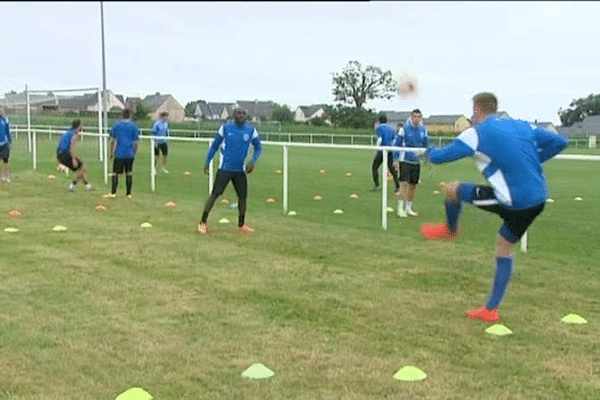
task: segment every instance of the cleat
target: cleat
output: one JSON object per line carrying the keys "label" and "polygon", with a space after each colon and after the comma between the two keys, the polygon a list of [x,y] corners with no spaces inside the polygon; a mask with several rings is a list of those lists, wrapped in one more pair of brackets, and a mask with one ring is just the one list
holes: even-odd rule
{"label": "cleat", "polygon": [[197,228],[196,232],[199,234],[207,234],[208,232],[208,227],[206,223],[199,223],[197,227]]}
{"label": "cleat", "polygon": [[249,234],[254,232],[254,229],[253,229],[246,225],[241,226],[243,227],[238,227],[238,232],[242,234]]}
{"label": "cleat", "polygon": [[103,198],[108,198],[112,199],[116,198],[116,194],[108,193],[110,194],[107,194],[103,195]]}
{"label": "cleat", "polygon": [[127,198],[130,199],[132,198],[132,194],[130,194],[126,195]]}
{"label": "cleat", "polygon": [[493,323],[498,322],[499,318],[498,310],[496,309],[489,310],[484,307],[480,307],[482,308],[469,310],[466,313],[467,318],[475,320],[480,320],[486,322]]}
{"label": "cleat", "polygon": [[379,190],[379,186],[375,185],[369,190],[373,192],[374,192]]}
{"label": "cleat", "polygon": [[68,189],[70,192],[74,192],[75,190],[75,185],[71,182],[69,185]]}
{"label": "cleat", "polygon": [[89,183],[85,185],[85,190],[87,191],[91,191],[91,184]]}
{"label": "cleat", "polygon": [[397,212],[397,216],[402,218],[407,217],[407,214],[405,210],[401,208],[399,208]]}
{"label": "cleat", "polygon": [[7,183],[11,183],[10,177],[9,179],[7,176],[7,179],[6,177],[4,181]]}
{"label": "cleat", "polygon": [[169,174],[169,171],[165,168],[163,167],[162,169],[165,174]]}
{"label": "cleat", "polygon": [[439,223],[437,224],[423,224],[420,229],[420,232],[424,238],[429,240],[444,239],[453,239],[458,236],[458,232],[452,233],[447,227],[445,223]]}
{"label": "cleat", "polygon": [[417,213],[412,210],[408,210],[407,212],[407,216],[408,215],[412,217],[417,217],[418,215],[418,213]]}

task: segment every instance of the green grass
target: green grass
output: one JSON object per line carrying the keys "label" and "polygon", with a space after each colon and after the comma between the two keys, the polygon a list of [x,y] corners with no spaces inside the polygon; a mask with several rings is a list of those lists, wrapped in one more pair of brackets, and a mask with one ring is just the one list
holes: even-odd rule
{"label": "green grass", "polygon": [[[290,207],[298,216],[284,216],[282,209],[281,147],[265,146],[258,167],[249,177],[248,224],[257,230],[253,236],[239,236],[235,230],[236,213],[218,202],[209,217],[210,234],[204,238],[193,233],[208,192],[207,178],[201,171],[207,144],[171,143],[170,175],[158,175],[155,193],[150,192],[148,143],[143,142],[134,166],[134,199],[124,199],[124,178],[120,182],[117,200],[106,200],[101,164],[94,160],[94,142],[85,140],[80,153],[91,171],[93,191],[67,192],[68,178],[54,170],[53,154],[56,142],[39,140],[38,171],[32,171],[24,141],[20,139],[12,151],[13,184],[0,184],[2,243],[0,247],[0,399],[113,399],[130,387],[140,387],[161,399],[596,399],[600,390],[599,281],[600,190],[595,183],[600,167],[596,162],[550,160],[546,166],[550,195],[554,200],[529,230],[529,253],[516,252],[515,273],[501,311],[502,323],[515,332],[509,337],[495,337],[483,332],[488,325],[464,319],[464,310],[484,303],[493,277],[494,243],[501,219],[468,206],[463,210],[461,238],[455,242],[422,242],[417,230],[422,222],[444,220],[442,199],[432,193],[438,181],[462,180],[483,181],[469,160],[436,167],[431,174],[424,167],[415,206],[420,217],[400,220],[389,213],[388,231],[381,230],[381,194],[368,192],[373,152],[290,148]],[[258,361],[276,372],[268,381],[248,381],[240,373]],[[423,382],[394,381],[393,374],[406,365],[416,366],[429,375]],[[568,313],[580,314],[590,323],[574,327],[559,322]],[[235,202],[234,190],[229,186],[223,196]],[[7,215],[15,207],[23,213],[18,219]],[[109,205],[105,213],[93,210],[98,203]],[[168,199],[177,202],[175,209],[163,206]],[[3,233],[5,227],[20,228],[18,233]],[[64,232],[51,231],[58,224],[68,227]],[[323,195],[321,203],[311,200],[316,193]],[[140,228],[142,222],[152,222],[152,229]],[[223,216],[233,221],[229,224],[217,223]],[[277,200],[273,205],[264,202],[269,196]]]}

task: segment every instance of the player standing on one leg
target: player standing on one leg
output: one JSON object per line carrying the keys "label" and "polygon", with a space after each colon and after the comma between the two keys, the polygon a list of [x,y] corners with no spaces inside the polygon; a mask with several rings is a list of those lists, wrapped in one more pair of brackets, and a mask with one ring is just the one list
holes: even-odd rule
{"label": "player standing on one leg", "polygon": [[[391,146],[396,134],[395,129],[387,123],[387,119],[386,115],[381,115],[378,119],[378,123],[375,124],[375,132],[377,136],[377,146]],[[372,164],[372,176],[374,183],[374,185],[371,191],[377,191],[379,188],[379,175],[378,170],[383,162],[383,150],[377,150]],[[393,164],[394,163],[392,151],[388,151],[387,166],[388,170],[392,176],[395,184],[395,191],[399,191],[399,182],[397,174]],[[382,179],[387,182],[385,178],[386,175],[384,171]]]}
{"label": "player standing on one leg", "polygon": [[[4,112],[4,108],[0,106],[0,171],[1,181],[4,182],[10,183],[10,169],[9,164],[10,152],[10,148],[12,141],[11,137],[10,132],[9,122]],[[2,164],[4,164],[4,169],[2,165]]]}
{"label": "player standing on one leg", "polygon": [[106,198],[115,198],[118,185],[118,176],[124,172],[126,175],[126,196],[131,199],[132,183],[133,165],[138,146],[140,131],[138,126],[132,122],[132,112],[128,109],[123,109],[122,120],[115,123],[110,131],[111,140],[109,148],[109,160],[114,157],[112,179],[111,193],[103,196]]}
{"label": "player standing on one leg", "polygon": [[[400,180],[402,183],[402,188],[399,193],[398,198],[398,208],[404,210],[404,212],[398,212],[398,216],[404,217],[407,215],[415,217],[419,215],[412,210],[412,204],[415,197],[417,187],[420,177],[420,161],[415,152],[409,151],[404,153],[404,160],[400,162],[399,171],[400,169]],[[428,147],[428,133],[427,128],[422,121],[422,112],[418,109],[411,111],[411,115],[404,126],[403,147]]]}
{"label": "player standing on one leg", "polygon": [[87,191],[91,190],[91,185],[88,180],[89,178],[86,166],[78,156],[78,146],[79,140],[82,134],[82,121],[78,119],[72,122],[72,126],[63,133],[59,142],[57,149],[56,157],[59,163],[65,166],[74,172],[77,172],[73,180],[68,186],[69,191],[75,191],[76,185],[78,181],[83,181]]}
{"label": "player standing on one leg", "polygon": [[[206,201],[201,221],[197,227],[197,232],[205,235],[208,231],[207,220],[210,212],[216,200],[224,191],[227,185],[231,181],[238,197],[238,233],[252,233],[254,230],[245,224],[245,220],[247,197],[247,181],[246,172],[251,173],[260,156],[262,147],[258,133],[255,127],[246,123],[247,113],[245,109],[237,108],[233,112],[234,122],[227,122],[221,125],[207,154],[204,167],[205,174],[209,174],[209,164],[219,148],[221,152],[220,163],[212,191]],[[250,163],[245,166],[245,162],[250,144],[254,147],[253,155]]]}
{"label": "player standing on one leg", "polygon": [[517,243],[530,225],[544,208],[547,197],[547,185],[541,164],[556,155],[567,146],[568,140],[550,131],[524,121],[497,116],[497,99],[493,93],[484,92],[473,96],[473,127],[466,129],[453,142],[442,148],[430,147],[426,153],[429,161],[435,164],[453,161],[472,155],[477,166],[491,186],[454,182],[443,185],[447,224],[426,224],[421,227],[421,234],[427,239],[453,238],[458,235],[458,223],[462,202],[468,202],[483,210],[498,214],[503,220],[496,247],[496,270],[491,295],[484,307],[467,311],[468,318],[492,322],[499,321],[498,308],[504,296],[513,268],[512,246]]}
{"label": "player standing on one leg", "polygon": [[163,156],[163,165],[162,170],[167,174],[170,172],[167,169],[168,154],[168,150],[167,139],[170,134],[168,123],[168,112],[160,112],[160,119],[153,124],[152,131],[154,135],[155,143],[154,152],[155,150],[155,174],[157,173],[157,169],[159,157],[161,152]]}

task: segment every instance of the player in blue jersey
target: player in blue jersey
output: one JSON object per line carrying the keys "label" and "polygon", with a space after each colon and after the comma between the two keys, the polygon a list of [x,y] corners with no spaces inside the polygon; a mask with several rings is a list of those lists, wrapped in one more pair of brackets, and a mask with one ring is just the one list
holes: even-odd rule
{"label": "player in blue jersey", "polygon": [[140,132],[139,127],[131,120],[132,116],[132,112],[128,109],[124,109],[122,115],[122,119],[113,125],[110,131],[111,140],[109,148],[109,159],[114,158],[113,165],[111,193],[103,196],[107,198],[115,198],[118,184],[118,176],[125,172],[126,176],[126,197],[131,198],[132,185],[133,181],[133,165],[138,148],[138,144]]}
{"label": "player in blue jersey", "polygon": [[[415,217],[419,215],[412,210],[412,205],[420,178],[420,160],[416,153],[412,151],[408,151],[400,156],[399,173],[399,177],[401,182],[401,188],[398,194],[398,216],[402,217],[411,216]],[[401,147],[421,147],[426,148],[428,145],[428,134],[427,127],[423,124],[421,111],[416,109],[411,112],[411,116],[407,120],[403,128],[402,143]]]}
{"label": "player in blue jersey", "polygon": [[154,149],[155,155],[155,174],[157,171],[159,157],[161,152],[163,156],[163,163],[162,170],[167,174],[170,172],[167,170],[168,154],[168,150],[167,139],[170,135],[168,124],[168,112],[160,112],[160,118],[153,124],[152,131],[154,135],[155,145]]}
{"label": "player in blue jersey", "polygon": [[484,307],[467,311],[467,318],[493,322],[499,321],[498,308],[506,291],[513,268],[513,248],[537,216],[543,211],[547,195],[547,186],[542,166],[544,162],[557,154],[567,146],[569,140],[550,131],[524,121],[501,117],[497,114],[497,98],[493,93],[483,92],[473,96],[473,126],[462,132],[453,142],[442,148],[430,147],[425,154],[431,163],[436,164],[453,161],[469,156],[473,157],[477,166],[490,185],[454,182],[443,185],[445,196],[446,224],[426,224],[421,227],[421,234],[427,239],[455,238],[459,234],[458,224],[462,202],[470,203],[483,210],[499,215],[503,220],[496,246],[496,270],[491,295]]}
{"label": "player in blue jersey", "polygon": [[4,112],[4,108],[0,106],[0,173],[1,181],[4,182],[10,183],[10,164],[9,166],[10,150],[12,140],[10,132],[9,122]]}
{"label": "player in blue jersey", "polygon": [[[378,119],[378,123],[375,124],[375,132],[377,136],[377,146],[391,146],[396,134],[395,129],[387,123],[387,119],[386,115],[381,115]],[[371,191],[375,191],[379,190],[379,174],[378,170],[383,162],[383,150],[377,150],[374,157],[372,165],[372,177],[375,185],[372,187]],[[399,181],[396,170],[394,167],[393,152],[388,150],[387,164],[388,170],[394,179],[395,187],[395,191],[398,191],[399,187]]]}
{"label": "player in blue jersey", "polygon": [[83,181],[85,185],[86,190],[91,190],[91,185],[88,180],[88,172],[86,166],[78,156],[78,146],[82,130],[82,123],[80,119],[73,121],[72,126],[64,132],[59,141],[56,153],[56,157],[60,164],[64,165],[72,171],[77,173],[72,181],[69,185],[69,191],[75,191],[76,185],[78,181]]}
{"label": "player in blue jersey", "polygon": [[[209,164],[219,148],[221,152],[220,163],[216,176],[212,191],[205,203],[201,221],[197,227],[197,233],[202,234],[208,233],[207,219],[216,199],[223,193],[230,180],[231,181],[238,197],[238,233],[252,233],[254,230],[245,224],[245,217],[247,205],[247,180],[246,173],[251,173],[260,156],[262,149],[260,138],[255,127],[246,123],[247,113],[245,109],[237,108],[233,111],[234,121],[224,123],[219,129],[210,147],[205,161],[204,170],[205,174],[209,174]],[[250,163],[244,164],[251,143],[254,148],[253,155]]]}

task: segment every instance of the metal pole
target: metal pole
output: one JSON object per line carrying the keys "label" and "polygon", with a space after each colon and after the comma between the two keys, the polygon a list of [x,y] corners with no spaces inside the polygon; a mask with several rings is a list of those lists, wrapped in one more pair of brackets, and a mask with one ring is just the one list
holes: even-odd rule
{"label": "metal pole", "polygon": [[155,144],[155,140],[153,136],[150,139],[150,158],[151,166],[150,170],[151,174],[151,189],[154,193],[155,189],[155,179],[156,175],[155,156],[154,150]]}
{"label": "metal pole", "polygon": [[[209,179],[208,186],[209,184],[208,192],[210,196],[210,194],[212,190],[213,184],[213,160],[211,160],[211,162],[209,164]],[[210,150],[213,140],[210,140],[209,143],[208,147]]]}
{"label": "metal pole", "polygon": [[30,98],[27,84],[25,89],[26,95],[26,103],[27,117],[28,147],[28,151],[30,154],[32,150],[31,137],[31,129],[30,108]]}
{"label": "metal pole", "polygon": [[288,193],[289,189],[288,178],[288,146],[283,146],[283,214],[287,214],[289,208],[288,205]]}
{"label": "metal pole", "polygon": [[[104,135],[108,134],[108,108],[106,78],[106,71],[105,48],[104,25],[103,1],[100,2],[101,14],[101,28],[102,50],[102,69],[103,91],[103,97],[104,127]],[[108,183],[108,176],[107,169],[108,171],[107,160],[108,157],[104,157],[105,163],[105,184]],[[108,155],[107,146],[107,136],[104,139],[104,153]]]}
{"label": "metal pole", "polygon": [[103,150],[102,131],[102,95],[100,90],[99,88],[97,92],[98,110],[98,131],[99,137],[98,135],[99,157],[99,161],[103,161],[104,156],[102,155],[104,154]]}
{"label": "metal pole", "polygon": [[382,228],[387,231],[387,189],[388,185],[387,178],[387,168],[388,152],[385,150],[383,150],[382,177],[382,205],[381,203],[382,209]]}

